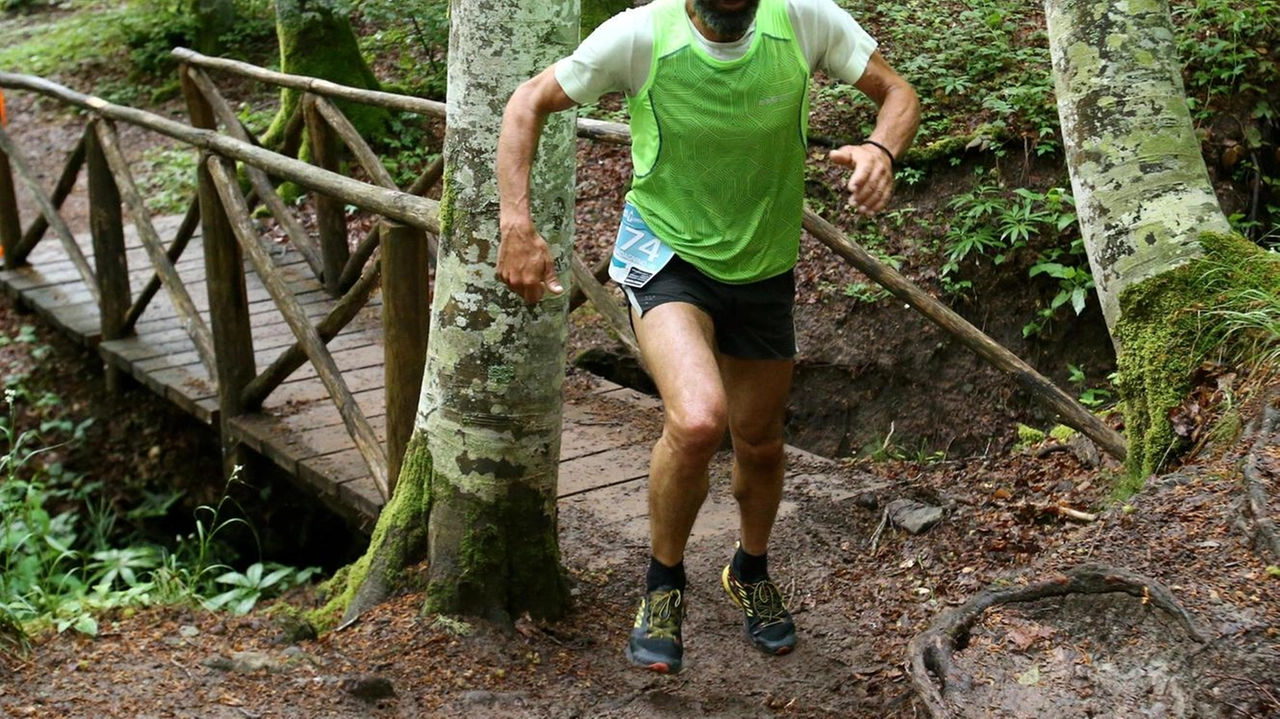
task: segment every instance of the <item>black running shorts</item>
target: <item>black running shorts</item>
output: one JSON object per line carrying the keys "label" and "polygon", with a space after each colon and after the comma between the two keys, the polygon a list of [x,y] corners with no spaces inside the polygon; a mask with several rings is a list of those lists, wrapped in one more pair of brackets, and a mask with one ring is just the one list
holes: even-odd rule
{"label": "black running shorts", "polygon": [[642,315],[650,309],[669,302],[682,302],[694,305],[709,315],[713,321],[717,348],[722,354],[741,359],[759,359],[780,360],[793,359],[797,352],[793,315],[795,289],[794,272],[790,271],[766,280],[743,284],[728,284],[712,279],[676,255],[642,288],[623,287],[631,303]]}

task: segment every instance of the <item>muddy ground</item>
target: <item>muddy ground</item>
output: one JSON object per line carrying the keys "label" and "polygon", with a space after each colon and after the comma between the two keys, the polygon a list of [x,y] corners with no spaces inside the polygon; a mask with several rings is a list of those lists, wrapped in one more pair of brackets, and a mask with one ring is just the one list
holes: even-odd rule
{"label": "muddy ground", "polygon": [[[1019,587],[1089,562],[1121,567],[1161,583],[1189,613],[1199,642],[1140,591],[994,607],[976,625],[955,662],[962,676],[945,697],[957,715],[1027,717],[1280,717],[1280,579],[1267,572],[1280,559],[1252,549],[1253,521],[1242,506],[1242,465],[1251,453],[1272,496],[1278,492],[1275,438],[1242,434],[1202,452],[1173,476],[1151,479],[1145,492],[1123,503],[1108,501],[1116,463],[1044,444],[1015,448],[1017,421],[1045,428],[1048,419],[1014,386],[895,301],[853,302],[841,290],[859,277],[807,239],[798,273],[803,360],[792,405],[791,441],[823,456],[863,455],[818,475],[794,465],[787,498],[797,506],[777,526],[770,562],[800,626],[801,645],[790,657],[768,658],[751,650],[741,635],[740,618],[718,588],[718,573],[732,545],[704,543],[690,547],[686,671],[672,678],[632,670],[621,655],[647,556],[645,546],[618,535],[569,503],[561,509],[562,549],[574,592],[574,610],[561,622],[500,627],[418,614],[422,596],[410,593],[385,603],[346,630],[297,640],[283,604],[262,606],[243,618],[172,606],[103,618],[99,636],[43,633],[29,656],[0,656],[0,715],[19,717],[757,717],[915,717],[927,713],[907,674],[907,643],[941,615],[991,586]],[[13,337],[30,324],[38,341],[0,347],[5,377],[24,375],[31,386],[54,389],[80,416],[95,417],[87,450],[59,459],[114,484],[179,484],[189,491],[184,510],[219,495],[215,440],[141,387],[109,398],[93,355],[70,344],[6,298],[0,306],[0,335]],[[974,275],[976,300],[952,300],[969,319],[1062,382],[1069,362],[1105,374],[1113,360],[1098,317],[1060,323],[1045,339],[1026,343],[1020,335],[1028,310],[1052,288],[1031,285],[1017,266]],[[589,261],[613,235],[626,168],[622,150],[582,146],[578,230]],[[12,129],[50,184],[76,131],[75,121],[11,96]],[[887,502],[905,497],[945,508],[945,520],[920,536],[881,524]],[[941,202],[965,175],[940,171],[934,179],[899,193],[898,206]],[[1246,428],[1262,414],[1270,389],[1262,378],[1234,378]],[[573,349],[618,350],[589,312],[575,317]],[[928,286],[929,270],[906,228],[889,251],[905,258],[909,273]],[[591,403],[584,375],[571,368],[567,400]],[[269,510],[274,533],[315,531]],[[289,606],[306,610],[324,599],[310,589],[288,597]],[[727,481],[723,456],[714,467],[713,492],[724,500]],[[634,409],[600,404],[596,411],[620,418]],[[649,420],[636,442],[651,441],[655,424]],[[1092,516],[1069,518],[1061,505]]]}

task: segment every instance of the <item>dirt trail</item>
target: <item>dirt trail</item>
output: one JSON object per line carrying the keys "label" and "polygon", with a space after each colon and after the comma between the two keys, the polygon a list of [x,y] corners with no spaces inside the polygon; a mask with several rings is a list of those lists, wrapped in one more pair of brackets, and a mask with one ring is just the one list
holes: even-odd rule
{"label": "dirt trail", "polygon": [[[648,553],[642,536],[570,501],[561,505],[562,547],[576,605],[565,621],[545,625],[521,619],[508,629],[418,615],[421,597],[410,593],[379,607],[351,628],[310,640],[290,634],[292,610],[275,604],[240,619],[184,608],[162,608],[105,617],[99,637],[43,634],[30,658],[0,657],[0,715],[20,717],[683,717],[687,716],[914,717],[923,713],[906,673],[907,643],[945,609],[962,603],[989,584],[1043,580],[1087,560],[1121,566],[1163,582],[1214,638],[1204,646],[1186,640],[1140,598],[1070,599],[991,611],[956,660],[973,681],[971,691],[954,696],[953,710],[964,716],[1280,717],[1280,585],[1241,529],[1239,462],[1247,446],[1211,447],[1196,465],[1152,485],[1125,507],[1106,503],[1113,466],[1090,470],[1067,452],[956,452],[944,461],[843,463],[820,475],[802,460],[793,462],[786,492],[791,510],[778,520],[770,564],[796,615],[802,643],[794,654],[774,659],[752,651],[741,634],[740,616],[718,587],[718,573],[732,550],[732,527],[713,526],[690,546],[686,671],[675,677],[656,676],[627,667],[622,652]],[[90,359],[40,330],[60,360],[37,367],[106,426],[124,422],[120,404],[102,396]],[[11,121],[50,185],[75,134],[26,101],[10,99]],[[178,442],[180,434],[154,431],[168,421],[144,414],[130,420],[118,453],[143,463],[156,445],[170,472],[194,465],[209,447]],[[906,385],[899,389],[918,400],[918,415],[935,424],[1008,429],[1009,418],[960,393],[939,410],[936,387]],[[906,353],[900,332],[886,345],[850,340],[861,332],[856,311],[814,302],[812,336],[843,337],[865,351]],[[881,525],[885,504],[901,497],[946,508],[941,524],[919,536]],[[604,192],[582,206],[579,226],[606,236],[616,199]],[[727,458],[721,455],[712,470],[712,502],[729,505]],[[32,319],[0,305],[0,331],[10,337]],[[586,321],[574,329],[579,346],[608,343],[600,329]],[[800,274],[817,279],[829,271],[827,256],[805,256]],[[1100,514],[1094,523],[1077,523],[1054,511],[1060,503]],[[35,358],[5,353],[5,373],[37,369]],[[1271,490],[1277,489],[1273,448],[1261,468]],[[316,606],[322,598],[306,592],[289,598],[295,609]],[[872,391],[851,400],[884,409],[890,401]],[[616,151],[583,146],[588,158],[615,160]],[[583,187],[607,187],[611,181],[586,172]],[[817,383],[802,391],[835,393],[834,385]],[[570,374],[570,393],[584,386]],[[123,459],[112,471],[133,472]],[[936,358],[917,366],[926,375]]]}

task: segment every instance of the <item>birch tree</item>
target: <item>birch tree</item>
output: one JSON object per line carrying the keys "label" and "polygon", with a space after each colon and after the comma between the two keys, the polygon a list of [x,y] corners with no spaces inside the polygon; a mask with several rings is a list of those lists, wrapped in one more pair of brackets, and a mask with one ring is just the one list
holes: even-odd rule
{"label": "birch tree", "polygon": [[[393,498],[382,513],[367,556],[356,564],[346,586],[352,594],[345,615],[352,618],[400,584],[404,568],[426,556],[429,574],[424,611],[478,615],[501,621],[526,611],[548,619],[562,614],[569,596],[560,560],[557,531],[556,490],[567,323],[567,292],[531,308],[499,282],[495,268],[500,237],[495,166],[497,143],[505,102],[519,84],[574,48],[578,40],[578,12],[575,0],[527,0],[517,3],[495,3],[488,0],[456,0],[452,3],[447,102],[449,119],[444,149],[446,171],[428,356],[415,428]],[[561,276],[568,276],[574,209],[575,138],[573,113],[560,113],[547,121],[533,170],[532,207]]]}
{"label": "birch tree", "polygon": [[1219,309],[1254,290],[1275,296],[1278,287],[1275,267],[1255,245],[1233,235],[1210,182],[1186,102],[1167,0],[1046,0],[1045,6],[1060,118],[1080,224],[1103,312],[1118,353],[1119,387],[1125,403],[1131,478],[1138,481],[1161,466],[1177,443],[1167,415],[1185,397],[1193,370],[1204,360],[1219,356],[1229,335]]}

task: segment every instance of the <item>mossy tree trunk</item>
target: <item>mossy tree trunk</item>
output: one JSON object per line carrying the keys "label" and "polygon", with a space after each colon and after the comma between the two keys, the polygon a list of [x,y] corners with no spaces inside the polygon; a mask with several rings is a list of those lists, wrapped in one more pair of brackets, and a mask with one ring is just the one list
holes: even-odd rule
{"label": "mossy tree trunk", "polygon": [[1241,255],[1255,254],[1257,247],[1205,239],[1227,235],[1231,230],[1210,183],[1186,102],[1167,0],[1046,0],[1045,7],[1061,125],[1081,228],[1104,315],[1117,349],[1121,392],[1125,403],[1131,477],[1139,481],[1169,458],[1175,443],[1168,416],[1188,389],[1192,371],[1207,353],[1196,345],[1205,335],[1203,310],[1214,302],[1204,281],[1169,281],[1174,277],[1201,277],[1209,267],[1234,266]]}
{"label": "mossy tree trunk", "polygon": [[189,0],[188,11],[196,21],[195,49],[201,53],[214,56],[221,54],[224,48],[222,38],[234,25],[236,18],[236,10],[234,0]]}
{"label": "mossy tree trunk", "polygon": [[[415,429],[393,500],[382,514],[368,555],[358,563],[347,585],[353,596],[345,614],[350,617],[377,601],[400,582],[405,566],[426,552],[429,569],[425,612],[464,614],[505,622],[524,612],[552,619],[567,609],[568,593],[558,547],[556,493],[567,325],[567,293],[530,308],[500,282],[495,271],[499,235],[495,164],[498,133],[506,100],[519,84],[576,46],[578,29],[576,0],[525,0],[517,4],[480,0],[455,0],[451,7],[450,58],[467,58],[449,65],[442,222],[427,362]],[[569,277],[574,207],[575,134],[573,113],[563,113],[547,120],[532,178],[533,212],[551,248],[560,276]]]}
{"label": "mossy tree trunk", "polygon": [[[276,23],[282,72],[319,78],[357,88],[377,90],[381,86],[362,56],[348,17],[349,6],[334,0],[275,0]],[[385,131],[388,115],[387,110],[339,100],[338,105],[366,139],[374,139]],[[296,90],[282,89],[280,108],[262,139],[262,144],[269,148],[276,147],[283,135],[286,124],[297,108],[302,94]]]}

